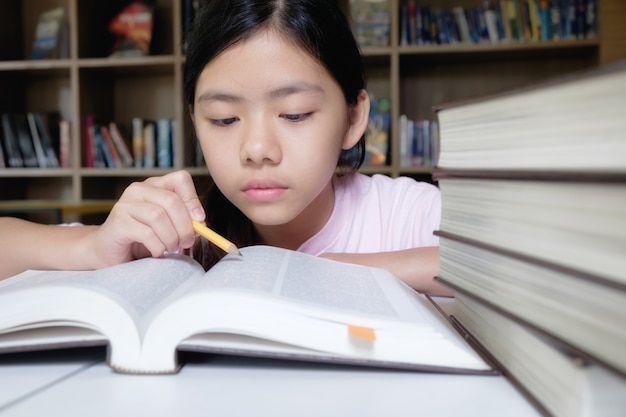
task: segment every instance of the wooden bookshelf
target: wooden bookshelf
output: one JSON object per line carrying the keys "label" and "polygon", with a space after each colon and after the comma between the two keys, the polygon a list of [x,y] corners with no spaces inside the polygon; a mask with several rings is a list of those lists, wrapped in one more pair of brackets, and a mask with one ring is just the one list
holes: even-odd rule
{"label": "wooden bookshelf", "polygon": [[[182,95],[182,71],[184,55],[180,47],[182,43],[182,0],[155,0],[158,34],[150,56],[135,58],[108,58],[113,39],[106,28],[112,17],[128,2],[124,0],[5,0],[0,3],[0,108],[0,112],[57,111],[71,123],[71,169],[0,168],[0,204],[23,200],[51,201],[77,205],[84,201],[117,199],[127,185],[150,176],[164,174],[167,169],[102,169],[84,168],[82,146],[85,114],[96,113],[123,126],[129,135],[131,119],[136,116],[152,119],[167,117],[177,121],[174,169],[188,169],[200,185],[206,176],[205,168],[193,167],[195,144]],[[386,4],[390,14],[389,46],[363,47],[368,79],[368,89],[380,98],[388,98],[391,104],[390,160],[388,165],[362,168],[364,173],[383,173],[391,176],[408,175],[418,177],[429,177],[430,167],[405,167],[400,165],[398,149],[398,120],[401,113],[413,118],[434,118],[432,104],[477,95],[488,94],[611,62],[626,57],[626,30],[621,23],[626,16],[626,4],[620,0],[599,0],[599,33],[596,38],[575,41],[425,46],[399,46],[400,8],[404,0],[389,0]],[[36,61],[28,59],[40,12],[63,5],[68,16],[69,32],[69,58]],[[452,8],[458,1],[424,0],[420,3]],[[467,0],[462,5],[479,5],[481,1]],[[342,0],[348,12],[352,1]]]}
{"label": "wooden bookshelf", "polygon": [[[406,175],[427,179],[432,167],[401,166],[398,145],[400,115],[404,114],[413,119],[437,119],[431,108],[436,104],[471,97],[492,94],[574,72],[606,64],[626,57],[626,30],[621,23],[626,16],[626,3],[616,0],[598,0],[598,35],[590,39],[553,41],[467,44],[462,43],[441,45],[414,45],[400,46],[400,8],[408,0],[388,0],[390,15],[390,44],[386,47],[363,48],[370,88],[374,85],[375,95],[389,98],[391,105],[390,164],[383,167],[365,167],[364,172],[382,172],[392,176]],[[480,6],[483,1],[431,0],[420,0],[417,4],[443,8]],[[345,3],[346,10],[357,0]]]}

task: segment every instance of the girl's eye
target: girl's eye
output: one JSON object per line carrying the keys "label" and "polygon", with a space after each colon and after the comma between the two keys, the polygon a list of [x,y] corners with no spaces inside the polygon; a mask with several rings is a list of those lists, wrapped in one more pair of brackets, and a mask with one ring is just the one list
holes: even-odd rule
{"label": "girl's eye", "polygon": [[297,122],[305,120],[310,117],[312,113],[305,113],[301,114],[283,114],[282,117],[283,117],[287,120],[293,122]]}
{"label": "girl's eye", "polygon": [[227,126],[232,124],[236,122],[238,118],[234,117],[230,117],[232,118],[219,119],[215,119],[211,120],[211,123],[217,126]]}

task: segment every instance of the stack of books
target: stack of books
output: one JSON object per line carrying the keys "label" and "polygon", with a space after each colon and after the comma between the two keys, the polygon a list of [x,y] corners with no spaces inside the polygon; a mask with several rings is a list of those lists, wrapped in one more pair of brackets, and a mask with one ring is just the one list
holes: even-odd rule
{"label": "stack of books", "polygon": [[455,290],[457,301],[454,319],[489,352],[511,378],[546,414],[558,416],[618,416],[626,409],[626,187],[626,61],[541,84],[478,99],[446,104],[436,108],[440,127],[440,154],[435,172],[442,194],[442,219],[440,228],[441,262],[439,281]]}

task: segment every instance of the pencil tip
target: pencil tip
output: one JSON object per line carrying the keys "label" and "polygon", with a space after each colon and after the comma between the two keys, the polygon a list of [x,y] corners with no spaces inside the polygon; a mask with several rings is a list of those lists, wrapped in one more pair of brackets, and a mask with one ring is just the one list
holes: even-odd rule
{"label": "pencil tip", "polygon": [[227,252],[234,255],[242,256],[242,255],[238,249],[235,245],[230,245]]}

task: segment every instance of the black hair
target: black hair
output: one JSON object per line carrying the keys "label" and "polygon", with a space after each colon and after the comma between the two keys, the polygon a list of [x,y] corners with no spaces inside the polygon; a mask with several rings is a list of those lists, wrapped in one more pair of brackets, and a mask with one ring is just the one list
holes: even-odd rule
{"label": "black hair", "polygon": [[[347,104],[352,107],[357,104],[359,95],[365,87],[365,72],[361,54],[347,19],[335,0],[204,0],[186,36],[187,46],[184,70],[184,93],[189,109],[193,111],[197,78],[208,63],[231,46],[254,35],[263,30],[272,30],[284,36],[306,51],[329,72],[341,88]],[[223,195],[212,181],[203,197],[208,225],[240,247],[259,243],[259,238],[250,220]],[[337,164],[338,172],[356,171],[361,166],[365,153],[365,135],[352,149],[342,151]],[[207,241],[201,240],[193,248],[194,256],[208,270],[222,255],[218,248],[208,247]]]}

